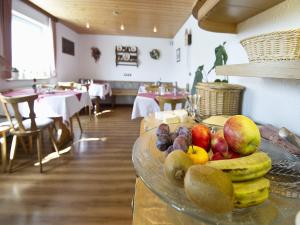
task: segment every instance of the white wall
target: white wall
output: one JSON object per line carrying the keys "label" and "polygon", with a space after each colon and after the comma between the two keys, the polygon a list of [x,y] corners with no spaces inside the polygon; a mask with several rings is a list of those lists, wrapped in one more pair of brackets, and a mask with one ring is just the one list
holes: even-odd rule
{"label": "white wall", "polygon": [[[173,79],[171,60],[172,52],[171,39],[121,36],[99,35],[80,35],[79,42],[79,52],[80,58],[79,69],[80,77],[85,78],[90,78],[106,80],[118,80],[141,81],[157,81],[161,79],[164,81],[172,81]],[[115,61],[115,49],[116,45],[138,46],[138,55],[139,65],[138,67],[132,66],[116,66]],[[100,59],[96,64],[91,55],[91,47],[98,47],[102,53]],[[153,60],[148,53],[155,48],[160,49],[161,56],[159,60]],[[131,76],[124,76],[124,74],[131,74]]]}
{"label": "white wall", "polygon": [[[225,48],[231,52],[228,59],[228,63],[232,62],[240,55],[244,54],[243,49],[239,44],[236,35],[228,34],[214,33],[203,30],[198,27],[198,23],[196,19],[191,15],[174,37],[173,56],[174,69],[175,75],[181,87],[186,87],[186,83],[189,83],[191,87],[194,79],[195,72],[200,65],[204,65],[204,69],[206,73],[208,72],[213,65],[215,58],[214,48],[226,41],[227,43]],[[186,29],[192,33],[192,45],[189,46],[185,45],[185,33]],[[181,58],[180,62],[176,62],[175,57],[176,49],[180,48]],[[216,79],[214,69],[207,78],[210,82]]]}
{"label": "white wall", "polygon": [[[240,24],[238,28],[239,34],[235,35],[206,32],[199,28],[195,19],[190,17],[176,35],[174,39],[174,46],[173,53],[175,56],[175,49],[180,47],[183,58],[181,62],[174,65],[177,80],[184,86],[186,82],[193,83],[194,73],[198,65],[204,64],[207,72],[213,64],[214,60],[214,48],[224,41],[227,41],[226,49],[229,57],[228,64],[248,63],[248,59],[245,51],[239,43],[239,41],[247,37],[269,32],[297,28],[300,26],[300,0],[286,0],[286,1]],[[279,127],[285,126],[300,135],[300,80],[275,79],[263,78],[229,77],[229,82],[246,86],[242,109],[242,113],[261,123],[269,123]],[[184,33],[186,28],[192,30],[193,42],[190,47],[184,46]],[[211,81],[215,79],[214,75],[210,73],[209,80]],[[192,76],[187,75],[191,70]]]}
{"label": "white wall", "polygon": [[[78,34],[64,25],[60,23],[57,23],[56,27],[57,43],[56,41],[57,49],[57,56],[56,61],[57,59],[56,67],[57,77],[56,77],[58,81],[77,81],[79,76],[79,71],[78,73],[79,65],[80,60],[79,62],[80,55],[79,50],[80,46],[79,41],[79,34]],[[75,48],[75,55],[73,56],[62,52],[62,37],[63,37],[73,42],[74,42]]]}
{"label": "white wall", "polygon": [[[230,80],[233,83],[238,83],[246,86],[247,88],[244,96],[243,113],[252,117],[259,122],[273,124],[278,127],[284,126],[299,134],[300,134],[300,80],[277,79],[257,78],[251,78],[231,77]],[[238,25],[238,38],[241,40],[248,37],[270,32],[300,28],[300,0],[286,0],[286,1]],[[247,59],[243,59],[243,61],[247,61]]]}

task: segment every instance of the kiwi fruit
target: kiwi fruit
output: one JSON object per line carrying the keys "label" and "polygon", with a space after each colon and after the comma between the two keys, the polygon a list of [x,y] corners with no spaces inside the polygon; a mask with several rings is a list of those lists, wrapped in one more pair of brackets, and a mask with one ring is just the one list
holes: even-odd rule
{"label": "kiwi fruit", "polygon": [[192,161],[186,153],[181,150],[174,150],[169,154],[165,160],[164,165],[164,171],[166,176],[171,183],[177,186],[182,187],[183,187],[184,179],[187,169],[194,164],[193,163]]}
{"label": "kiwi fruit", "polygon": [[222,171],[208,166],[202,165],[192,165],[188,170],[184,179],[184,184],[185,192],[188,198],[199,207],[204,210],[209,212],[218,213],[227,213],[233,210],[234,205],[233,204],[234,195],[233,194],[233,187],[232,182],[228,176]]}

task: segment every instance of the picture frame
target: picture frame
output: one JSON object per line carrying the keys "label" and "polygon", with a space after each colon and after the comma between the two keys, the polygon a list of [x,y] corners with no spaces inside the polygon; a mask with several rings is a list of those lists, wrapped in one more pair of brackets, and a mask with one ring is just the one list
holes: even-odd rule
{"label": "picture frame", "polygon": [[67,39],[63,37],[62,38],[62,52],[66,54],[68,54],[74,56],[75,54],[75,46],[74,42]]}
{"label": "picture frame", "polygon": [[180,48],[177,48],[176,51],[176,62],[180,62]]}

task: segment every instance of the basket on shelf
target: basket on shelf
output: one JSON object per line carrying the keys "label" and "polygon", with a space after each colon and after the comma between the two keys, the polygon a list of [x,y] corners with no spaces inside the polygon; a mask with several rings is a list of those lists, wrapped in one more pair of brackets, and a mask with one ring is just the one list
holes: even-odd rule
{"label": "basket on shelf", "polygon": [[240,114],[241,112],[242,94],[245,87],[239,85],[235,85],[226,83],[198,83],[196,87],[197,94],[201,95],[200,96],[200,106],[199,104],[200,116],[202,118],[206,118],[210,116],[219,115],[233,115]]}
{"label": "basket on shelf", "polygon": [[295,29],[293,30],[274,32],[253,37],[245,39],[241,41],[242,46],[244,47],[248,55],[249,61],[252,62],[276,61],[287,60],[300,60],[300,29]]}

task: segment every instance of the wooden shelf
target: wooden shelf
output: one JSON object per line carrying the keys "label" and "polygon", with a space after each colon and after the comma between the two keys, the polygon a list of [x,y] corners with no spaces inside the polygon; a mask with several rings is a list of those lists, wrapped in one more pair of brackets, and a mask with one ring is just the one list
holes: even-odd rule
{"label": "wooden shelf", "polygon": [[[136,47],[134,47],[135,49],[133,52],[132,47],[126,46],[116,46],[115,53],[116,51],[116,66],[120,65],[125,66],[137,66],[138,68],[138,48]],[[125,59],[124,57],[127,55],[130,58]]]}
{"label": "wooden shelf", "polygon": [[300,61],[280,61],[276,62],[266,62],[260,63],[238,64],[234,65],[216,66],[216,74],[219,75],[237,76],[250,77],[274,78],[293,79],[300,79]]}
{"label": "wooden shelf", "polygon": [[192,13],[194,17],[198,20],[198,26],[205,30],[214,32],[235,33],[237,32],[237,24],[238,24],[284,1],[285,0],[198,0],[194,5]]}

